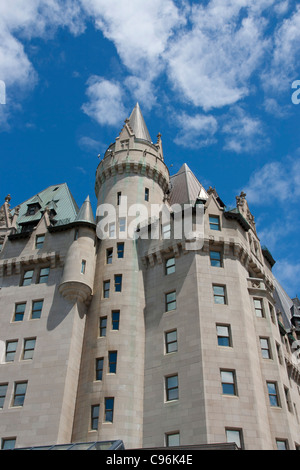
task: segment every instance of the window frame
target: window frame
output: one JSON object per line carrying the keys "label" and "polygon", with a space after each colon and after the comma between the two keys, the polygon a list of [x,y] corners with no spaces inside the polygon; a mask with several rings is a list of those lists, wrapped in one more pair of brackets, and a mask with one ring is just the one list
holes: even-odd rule
{"label": "window frame", "polygon": [[[45,266],[47,267],[41,267],[39,271],[38,280],[38,284],[47,284],[49,278],[50,272],[50,266]],[[44,274],[43,271],[46,271],[47,269],[47,274]]]}
{"label": "window frame", "polygon": [[[225,324],[217,323],[216,326],[217,340],[218,346],[223,347],[233,347],[232,341],[231,326],[230,324]],[[228,335],[225,335],[221,334],[218,332],[218,328],[226,328],[227,330]],[[225,339],[229,340],[226,342],[229,344],[219,344]]]}
{"label": "window frame", "polygon": [[[34,274],[34,269],[25,269],[23,273],[20,286],[28,286],[32,284],[32,282]],[[31,276],[27,276],[28,273],[32,273]]]}
{"label": "window frame", "polygon": [[117,371],[118,351],[114,350],[108,352],[108,373],[111,374],[116,374],[117,372]]}
{"label": "window frame", "polygon": [[[222,231],[221,230],[220,216],[211,214],[210,213],[209,217],[209,226],[210,230],[218,231]],[[215,219],[218,221],[216,222],[215,222],[211,219]]]}
{"label": "window frame", "polygon": [[[266,360],[272,359],[272,354],[270,345],[270,341],[269,337],[259,337],[261,353],[263,359],[268,359]],[[267,347],[264,347],[262,343],[262,342],[266,342],[267,343]],[[267,352],[267,358],[264,354],[264,352]]]}
{"label": "window frame", "polygon": [[[174,330],[165,331],[165,354],[170,354],[174,353],[178,351],[178,338],[177,329],[172,329]],[[168,335],[173,334],[171,333],[176,333],[176,339],[174,340],[168,340]],[[171,345],[175,345],[176,349],[170,350],[169,351]]]}
{"label": "window frame", "polygon": [[[101,316],[99,319],[99,337],[106,337],[107,329],[107,316]],[[103,330],[105,330],[105,334],[103,334]],[[101,324],[104,322],[105,322],[105,325]]]}
{"label": "window frame", "polygon": [[[179,383],[178,374],[173,374],[165,377],[165,388],[166,398],[166,402],[171,402],[179,400]],[[169,383],[170,380],[176,378],[176,385],[172,386]],[[172,398],[172,394],[175,392],[176,395]]]}
{"label": "window frame", "polygon": [[[24,338],[22,360],[32,360],[36,345],[36,337],[33,337],[29,338]],[[29,348],[28,346],[26,349],[26,343],[30,341],[34,341],[34,346]],[[32,356],[30,357],[25,357],[26,353],[27,353]]]}
{"label": "window frame", "polygon": [[[120,326],[120,310],[112,310],[111,315],[111,319],[112,331],[118,331]],[[114,319],[114,315],[117,314],[118,314],[118,319],[116,320]],[[117,328],[113,327],[117,324]]]}
{"label": "window frame", "polygon": [[[172,291],[171,291],[165,294],[165,308],[166,312],[168,312],[176,310],[177,306],[176,290]],[[175,299],[168,300],[168,296],[173,295],[171,294],[175,294]],[[170,308],[168,307],[172,304],[176,305],[173,307],[175,308]]]}
{"label": "window frame", "polygon": [[[107,280],[103,281],[103,299],[108,299],[110,296],[110,280]],[[107,286],[108,284],[108,288]]]}
{"label": "window frame", "polygon": [[[96,358],[95,365],[95,380],[97,381],[101,381],[103,380],[104,364],[104,357],[98,357],[100,358]],[[101,364],[101,368],[100,366]]]}
{"label": "window frame", "polygon": [[[40,299],[42,300],[34,300],[32,301],[31,310],[30,319],[34,320],[36,319],[40,319],[41,317],[43,307],[44,299]],[[35,309],[35,304],[40,304],[40,303],[42,304],[40,309]],[[39,316],[34,316],[34,315],[39,312],[40,312]]]}
{"label": "window frame", "polygon": [[[172,256],[165,260],[165,275],[170,275],[176,272],[176,260],[175,256]],[[173,264],[168,265],[168,263],[172,261],[173,259]],[[172,270],[171,271],[171,272],[168,271]]]}
{"label": "window frame", "polygon": [[[218,267],[222,268],[223,266],[223,260],[221,251],[215,250],[210,250],[210,265],[213,267]],[[219,259],[216,258],[212,258],[212,254],[217,254],[219,255]],[[219,262],[219,264],[213,264],[213,262]]]}
{"label": "window frame", "polygon": [[[255,316],[258,318],[265,318],[265,312],[264,308],[263,299],[261,298],[253,297],[253,303],[255,312]],[[256,307],[255,301],[260,303],[260,308]],[[256,314],[259,312],[261,312],[261,314]]]}
{"label": "window frame", "polygon": [[124,242],[118,242],[117,245],[117,257],[118,259],[122,259],[124,258],[125,246]]}
{"label": "window frame", "polygon": [[[14,316],[13,317],[13,322],[20,322],[24,320],[25,310],[26,312],[26,306],[27,302],[20,302],[15,304]],[[21,306],[24,306],[24,310],[19,312],[17,312],[17,308]],[[21,317],[17,319],[17,316],[19,316]]]}
{"label": "window frame", "polygon": [[106,251],[106,265],[111,265],[113,261],[113,248],[107,248]]}
{"label": "window frame", "polygon": [[3,409],[5,400],[7,394],[8,384],[7,382],[3,382],[5,383],[0,383],[0,409]]}
{"label": "window frame", "polygon": [[123,279],[122,274],[115,274],[114,277],[114,292],[122,292],[122,287]]}
{"label": "window frame", "polygon": [[[220,369],[221,382],[222,390],[222,395],[229,396],[238,396],[236,373],[236,371],[235,370],[227,369]],[[229,380],[224,380],[224,378],[223,374],[231,374],[232,378],[232,380],[228,381]],[[229,391],[232,390],[232,392]]]}
{"label": "window frame", "polygon": [[[217,305],[227,305],[228,303],[227,294],[227,290],[226,285],[217,284],[213,284],[213,288],[214,304]],[[223,289],[223,293],[221,294],[216,292],[215,289],[216,288],[221,288]],[[216,299],[222,299],[225,301],[221,302],[217,302]]]}
{"label": "window frame", "polygon": [[[270,407],[281,408],[280,396],[279,395],[278,385],[276,381],[267,381],[267,388],[269,400]],[[270,391],[269,385],[270,386],[274,386],[275,393]],[[275,398],[275,404],[272,402]]]}
{"label": "window frame", "polygon": [[[35,247],[36,249],[40,249],[44,247],[43,246],[45,241],[45,234],[38,234],[37,236],[36,234],[35,243]],[[42,239],[42,241],[38,240],[41,239]]]}
{"label": "window frame", "polygon": [[[114,397],[105,397],[105,403],[104,418],[104,422],[107,423],[113,423],[114,413],[114,406],[115,404]],[[112,402],[112,407],[109,408],[108,405],[109,401]],[[111,419],[108,419],[108,415],[109,417],[111,414]]]}
{"label": "window frame", "polygon": [[[8,340],[6,341],[5,356],[5,363],[14,362],[18,345],[18,340]],[[9,350],[8,351],[9,345],[14,345],[15,347],[15,349]]]}
{"label": "window frame", "polygon": [[94,404],[96,405],[91,405],[91,424],[90,422],[91,431],[97,431],[99,426],[100,407],[100,404]]}
{"label": "window frame", "polygon": [[[19,382],[15,382],[14,385],[14,389],[12,401],[12,407],[22,407],[24,404],[25,399],[27,390],[28,382],[29,381],[23,381]],[[22,387],[21,386],[25,387],[25,391],[21,392],[23,393],[17,391],[18,387]]]}

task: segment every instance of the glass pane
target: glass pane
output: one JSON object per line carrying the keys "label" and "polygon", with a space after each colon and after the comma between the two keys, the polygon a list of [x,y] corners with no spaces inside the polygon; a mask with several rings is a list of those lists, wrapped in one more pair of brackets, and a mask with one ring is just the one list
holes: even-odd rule
{"label": "glass pane", "polygon": [[229,330],[227,326],[217,326],[217,334],[220,336],[229,336]]}
{"label": "glass pane", "polygon": [[24,313],[26,304],[19,304],[17,305],[16,306],[16,313]]}
{"label": "glass pane", "polygon": [[167,349],[168,354],[169,353],[178,351],[177,350],[177,342],[173,342],[173,343],[168,344]]}
{"label": "glass pane", "polygon": [[180,434],[178,433],[174,434],[171,434],[167,436],[167,445],[170,447],[175,446],[179,446],[180,444]]}
{"label": "glass pane", "polygon": [[167,377],[167,388],[169,389],[175,387],[179,386],[178,385],[178,376],[174,376],[170,377]]}
{"label": "glass pane", "polygon": [[230,383],[234,383],[234,381],[233,372],[227,371],[221,371],[221,376],[222,382]]}
{"label": "glass pane", "polygon": [[177,331],[173,331],[168,333],[167,334],[167,341],[168,343],[173,342],[177,340]]}
{"label": "glass pane", "polygon": [[7,343],[7,352],[11,352],[11,351],[15,352],[17,347],[17,341],[15,341]]}
{"label": "glass pane", "polygon": [[240,449],[241,445],[240,432],[237,430],[226,430],[226,434],[227,442],[235,442]]}
{"label": "glass pane", "polygon": [[167,302],[175,301],[176,299],[176,292],[172,292],[168,294],[167,295]]}
{"label": "glass pane", "polygon": [[218,345],[223,346],[228,346],[230,345],[229,340],[229,338],[227,337],[218,337]]}
{"label": "glass pane", "polygon": [[213,286],[214,294],[219,295],[224,295],[224,287],[222,286]]}

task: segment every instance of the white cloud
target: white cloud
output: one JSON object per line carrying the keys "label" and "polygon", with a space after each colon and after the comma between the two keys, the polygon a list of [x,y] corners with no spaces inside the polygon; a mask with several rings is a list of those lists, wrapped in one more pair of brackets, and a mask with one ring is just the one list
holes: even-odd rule
{"label": "white cloud", "polygon": [[198,148],[210,145],[215,142],[214,135],[216,133],[218,126],[217,120],[213,116],[209,115],[202,115],[198,114],[194,116],[190,116],[185,113],[183,113],[176,117],[176,123],[180,126],[179,131],[174,141],[178,145],[189,148]]}
{"label": "white cloud", "polygon": [[[169,48],[168,57],[168,69],[169,77],[175,89],[182,93],[184,99],[196,106],[201,106],[205,110],[221,107],[235,103],[250,93],[249,78],[261,63],[266,50],[270,46],[264,36],[266,21],[258,16],[254,7],[255,3],[250,1],[211,0],[207,6],[199,5],[194,5],[190,19],[192,24],[192,29],[184,32],[173,40]],[[246,11],[247,6],[251,7]]]}
{"label": "white cloud", "polygon": [[291,261],[287,259],[278,259],[273,269],[274,274],[286,291],[291,298],[293,298],[299,295],[299,289],[300,267],[300,262],[295,261]]}
{"label": "white cloud", "polygon": [[123,92],[121,87],[118,83],[110,81],[98,76],[94,76],[89,79],[86,93],[88,97],[89,101],[82,106],[83,111],[88,115],[94,119],[100,124],[116,125],[120,125],[120,117],[126,118],[126,111],[123,104]]}
{"label": "white cloud", "polygon": [[252,117],[246,114],[246,113],[242,108],[238,106],[234,108],[234,113],[232,116],[228,115],[226,117],[226,122],[221,130],[226,136],[224,149],[230,151],[240,154],[241,153],[250,153],[266,145],[268,141],[264,134],[263,125],[259,118]]}
{"label": "white cloud", "polygon": [[289,206],[295,204],[298,206],[300,194],[300,160],[297,158],[287,158],[284,162],[276,161],[265,164],[262,168],[258,169],[250,178],[248,183],[244,189],[247,195],[247,199],[251,204],[266,205],[271,203],[274,205],[280,203],[280,204],[289,202]]}

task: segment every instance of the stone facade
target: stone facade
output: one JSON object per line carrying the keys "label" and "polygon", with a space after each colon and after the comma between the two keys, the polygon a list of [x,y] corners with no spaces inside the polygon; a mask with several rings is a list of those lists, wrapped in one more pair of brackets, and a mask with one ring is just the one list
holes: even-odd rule
{"label": "stone facade", "polygon": [[[176,175],[170,176],[164,160],[160,133],[156,145],[152,143],[138,104],[115,142],[108,149],[96,172],[97,217],[95,219],[88,197],[79,211],[66,185],[53,186],[11,211],[9,195],[0,209],[0,436],[2,448],[36,446],[122,439],[126,448],[157,448],[167,446],[203,446],[234,441],[244,449],[300,448],[300,369],[294,348],[299,335],[297,301],[285,312],[280,303],[278,284],[272,273],[273,259],[268,250],[260,245],[254,222],[244,192],[237,196],[236,208],[228,210],[214,188],[205,190],[185,163]],[[188,236],[174,237],[176,208],[185,204],[193,206],[193,222],[199,207],[204,218],[204,229],[201,247],[192,250]],[[98,228],[104,214],[100,210],[105,204],[115,208],[118,218],[106,225],[111,235],[106,239],[99,238]],[[149,215],[138,228],[136,239],[124,237],[123,228],[129,228],[136,218],[135,204],[142,204]],[[153,205],[165,205],[172,213],[170,226],[150,216]],[[159,238],[146,237],[153,228],[161,230]],[[123,212],[124,199],[133,212]]]}

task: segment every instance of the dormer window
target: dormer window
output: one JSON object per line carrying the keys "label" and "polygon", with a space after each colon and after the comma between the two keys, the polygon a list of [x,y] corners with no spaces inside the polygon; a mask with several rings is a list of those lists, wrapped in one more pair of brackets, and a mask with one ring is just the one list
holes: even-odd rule
{"label": "dormer window", "polygon": [[32,204],[28,204],[27,213],[26,211],[26,216],[32,216],[36,214],[40,209],[41,207],[39,203],[34,203]]}

